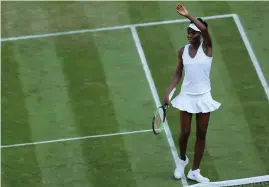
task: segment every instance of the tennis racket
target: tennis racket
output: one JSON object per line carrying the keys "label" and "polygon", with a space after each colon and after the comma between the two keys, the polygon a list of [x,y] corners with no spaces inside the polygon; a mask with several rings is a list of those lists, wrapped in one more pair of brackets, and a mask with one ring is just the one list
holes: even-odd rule
{"label": "tennis racket", "polygon": [[[163,104],[162,106],[158,107],[153,116],[152,121],[152,129],[154,134],[157,135],[164,129],[164,123],[166,119],[166,115],[168,106],[167,104]],[[171,92],[169,96],[169,99],[170,101],[176,89],[175,87]]]}

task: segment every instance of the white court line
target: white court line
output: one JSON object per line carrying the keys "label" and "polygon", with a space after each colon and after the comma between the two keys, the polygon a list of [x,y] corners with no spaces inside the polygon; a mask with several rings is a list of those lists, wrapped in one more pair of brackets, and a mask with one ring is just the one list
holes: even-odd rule
{"label": "white court line", "polygon": [[[148,65],[142,46],[137,32],[135,27],[131,27],[131,30],[134,41],[140,58],[146,77],[149,84],[150,88],[152,94],[157,108],[160,106],[161,106],[160,100],[152,77],[149,69]],[[172,137],[171,132],[169,128],[167,120],[166,119],[164,126],[164,128],[168,142],[170,146],[171,150],[176,166],[179,167],[179,158],[175,144]],[[188,184],[184,173],[184,177],[182,178],[181,179],[183,186],[187,186]]]}
{"label": "white court line", "polygon": [[[158,25],[176,23],[189,22],[189,20],[187,19],[178,19],[176,20],[169,20],[165,21],[151,22],[138,24],[134,24],[119,26],[110,27],[91,29],[76,30],[70,31],[59,32],[44,34],[36,34],[24,36],[18,36],[5,38],[1,38],[1,42],[10,41],[21,40],[39,38],[57,36],[68,35],[85,33],[94,32],[104,31],[115,30],[124,29],[134,27],[141,27]],[[223,15],[219,15],[203,17],[202,18],[206,20],[214,19],[225,18],[233,17],[234,14],[225,14]]]}
{"label": "white court line", "polygon": [[235,14],[234,13],[233,18],[239,31],[243,41],[246,47],[251,59],[255,69],[263,87],[269,102],[269,89],[268,84],[265,78],[258,61],[254,52],[251,46],[246,34],[239,18],[237,14]]}
{"label": "white court line", "polygon": [[113,133],[105,134],[95,135],[79,137],[71,138],[60,139],[44,141],[34,142],[26,143],[16,144],[6,145],[2,145],[1,148],[19,147],[33,145],[44,144],[60,142],[71,141],[77,140],[88,139],[104,137],[116,136],[120,135],[133,134],[149,132],[152,132],[152,129],[150,129],[146,130],[130,131],[129,132]]}

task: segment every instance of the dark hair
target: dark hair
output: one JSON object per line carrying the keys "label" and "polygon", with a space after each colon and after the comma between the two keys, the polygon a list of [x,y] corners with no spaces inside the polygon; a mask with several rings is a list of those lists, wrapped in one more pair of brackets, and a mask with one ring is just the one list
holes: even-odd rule
{"label": "dark hair", "polygon": [[[197,18],[202,24],[208,28],[208,23],[201,18]],[[193,23],[192,20],[191,23]]]}

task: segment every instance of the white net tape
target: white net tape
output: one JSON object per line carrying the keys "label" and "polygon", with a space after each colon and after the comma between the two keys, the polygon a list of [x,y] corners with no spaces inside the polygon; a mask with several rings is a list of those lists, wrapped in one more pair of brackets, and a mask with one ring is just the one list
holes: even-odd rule
{"label": "white net tape", "polygon": [[267,187],[267,186],[269,187],[269,175],[266,175],[262,176],[246,178],[231,180],[216,182],[201,183],[192,185],[188,185],[191,187],[220,187],[237,186],[248,186]]}

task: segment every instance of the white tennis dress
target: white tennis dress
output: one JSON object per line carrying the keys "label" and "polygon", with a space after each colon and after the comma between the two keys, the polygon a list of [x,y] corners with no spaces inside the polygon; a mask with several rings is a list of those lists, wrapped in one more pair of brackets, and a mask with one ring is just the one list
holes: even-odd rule
{"label": "white tennis dress", "polygon": [[182,58],[183,60],[184,78],[181,86],[181,90],[179,94],[171,101],[172,106],[182,111],[186,111],[190,113],[204,113],[211,112],[219,108],[221,104],[213,99],[211,95],[211,90],[210,75],[211,65],[213,57],[206,56],[203,50],[202,45],[202,41],[194,58],[191,58],[189,54],[189,48],[190,44],[185,45],[183,54]]}

